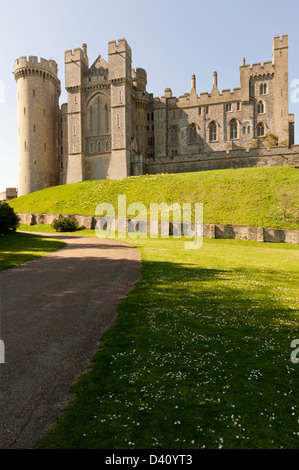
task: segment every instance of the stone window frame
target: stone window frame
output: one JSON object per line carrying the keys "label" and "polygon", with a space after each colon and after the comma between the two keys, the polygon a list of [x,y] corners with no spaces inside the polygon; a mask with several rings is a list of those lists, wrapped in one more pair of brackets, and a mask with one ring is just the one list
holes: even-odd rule
{"label": "stone window frame", "polygon": [[[259,122],[256,128],[257,133],[257,137],[264,137],[265,135],[265,127],[266,127],[264,123],[263,122]],[[260,131],[262,128],[262,132]]]}
{"label": "stone window frame", "polygon": [[[218,128],[219,130],[219,125],[217,121],[214,120],[210,122],[208,127],[209,133],[209,141],[210,143],[214,143],[219,141],[219,133]],[[212,126],[215,127],[215,131],[213,132],[214,136],[216,135],[215,139],[211,139],[211,130]]]}
{"label": "stone window frame", "polygon": [[179,130],[177,126],[172,126],[169,131],[169,145],[171,146],[175,146],[179,145]]}
{"label": "stone window frame", "polygon": [[225,106],[225,112],[232,112],[232,104],[230,103],[226,103]]}
{"label": "stone window frame", "polygon": [[244,121],[242,125],[242,135],[245,136],[246,134],[250,134],[251,130],[251,122],[249,121]]}
{"label": "stone window frame", "polygon": [[[239,138],[239,122],[236,118],[232,118],[229,124],[229,133],[230,141],[238,140]],[[232,127],[234,124],[234,130]]]}
{"label": "stone window frame", "polygon": [[263,100],[259,100],[257,104],[257,114],[265,114],[265,102]]}
{"label": "stone window frame", "polygon": [[189,145],[193,145],[198,143],[198,129],[196,124],[194,123],[193,123],[189,125],[188,132],[188,143]]}
{"label": "stone window frame", "polygon": [[261,83],[259,88],[260,92],[260,95],[267,95],[268,93],[268,88],[267,83]]}
{"label": "stone window frame", "polygon": [[94,134],[94,118],[93,107],[91,107],[89,113],[90,117],[89,115],[90,122],[89,123],[90,125],[89,130],[90,136],[93,136]]}

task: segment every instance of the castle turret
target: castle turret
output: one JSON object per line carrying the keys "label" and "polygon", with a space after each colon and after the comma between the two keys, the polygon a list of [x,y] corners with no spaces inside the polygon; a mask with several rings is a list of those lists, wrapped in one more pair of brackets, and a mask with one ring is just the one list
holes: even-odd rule
{"label": "castle turret", "polygon": [[[135,87],[135,109],[134,116],[135,130],[134,130],[138,147],[138,153],[145,155],[148,145],[148,141],[153,144],[153,138],[152,138],[148,139],[148,133],[147,128],[151,131],[153,124],[152,113],[149,113],[149,105],[148,96],[146,92],[147,78],[147,74],[145,70],[141,68],[136,68],[136,72],[133,68],[132,73],[133,86]],[[153,133],[149,135],[153,137]]]}
{"label": "castle turret", "polygon": [[132,101],[131,97],[132,85],[132,68],[131,49],[125,39],[120,39],[117,45],[116,41],[111,41],[108,46],[109,52],[109,78],[111,94],[111,159],[108,171],[108,178],[113,179],[123,178],[130,175],[130,150],[132,131]]}
{"label": "castle turret", "polygon": [[274,77],[273,90],[274,102],[273,100],[274,107],[274,111],[273,115],[274,119],[274,133],[279,137],[279,142],[289,146],[289,112],[288,89],[288,35],[282,35],[281,39],[279,35],[274,37],[273,46],[273,55]]}
{"label": "castle turret", "polygon": [[65,53],[65,84],[68,95],[68,149],[67,184],[83,181],[85,177],[84,170],[85,164],[84,157],[83,120],[83,114],[82,91],[84,76],[88,72],[89,66],[89,60],[87,54],[87,46],[83,43],[82,48],[77,48],[73,50],[67,50]]}
{"label": "castle turret", "polygon": [[19,57],[14,64],[14,75],[17,83],[18,103],[18,138],[19,160],[19,175],[18,196],[25,195],[57,184],[57,142],[56,119],[59,108],[60,82],[57,77],[57,65],[55,61],[42,59],[39,62],[37,57]]}

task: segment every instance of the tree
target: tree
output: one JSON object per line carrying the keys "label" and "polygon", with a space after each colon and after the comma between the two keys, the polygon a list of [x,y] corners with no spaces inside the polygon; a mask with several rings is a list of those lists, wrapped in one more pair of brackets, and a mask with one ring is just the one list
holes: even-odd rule
{"label": "tree", "polygon": [[0,235],[4,235],[11,231],[15,231],[18,228],[19,224],[19,218],[15,213],[12,207],[8,206],[10,205],[6,203],[0,203]]}

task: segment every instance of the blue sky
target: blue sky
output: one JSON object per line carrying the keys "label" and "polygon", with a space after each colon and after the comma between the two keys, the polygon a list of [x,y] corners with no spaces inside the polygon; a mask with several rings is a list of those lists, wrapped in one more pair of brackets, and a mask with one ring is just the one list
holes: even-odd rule
{"label": "blue sky", "polygon": [[[199,0],[180,1],[176,0],[114,0],[110,2],[98,0],[88,0],[84,2],[76,0],[26,0],[1,3],[0,26],[1,49],[0,54],[0,192],[7,187],[18,187],[17,114],[16,85],[13,75],[13,65],[16,58],[25,55],[33,55],[57,61],[63,90],[60,103],[67,101],[64,89],[64,50],[76,48],[87,42],[90,65],[100,53],[107,60],[109,41],[126,38],[132,49],[134,67],[146,68],[148,75],[148,91],[157,96],[162,96],[166,87],[170,87],[176,97],[189,92],[192,73],[197,77],[197,93],[211,91],[213,70],[218,71],[218,86],[220,90],[239,86],[239,67],[244,56],[248,64],[272,60],[272,42],[275,35],[289,34],[289,81],[299,80],[299,3],[295,0],[273,1],[241,0],[215,0],[211,2]],[[292,103],[290,98],[290,112],[295,113],[295,144],[299,138],[299,103]]]}

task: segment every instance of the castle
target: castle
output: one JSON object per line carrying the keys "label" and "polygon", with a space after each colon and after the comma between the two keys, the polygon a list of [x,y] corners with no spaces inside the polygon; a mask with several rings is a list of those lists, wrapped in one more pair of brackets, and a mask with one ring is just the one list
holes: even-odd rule
{"label": "castle", "polygon": [[191,80],[191,90],[178,98],[174,97],[170,88],[166,88],[163,98],[156,98],[147,91],[147,72],[141,68],[132,69],[132,51],[126,40],[112,41],[108,44],[108,64],[100,55],[90,67],[86,46],[65,52],[65,85],[67,93],[67,103],[59,106],[61,89],[56,62],[31,56],[17,59],[14,65],[14,75],[17,82],[18,106],[19,196],[52,186],[96,179],[117,179],[149,173],[166,173],[246,166],[288,164],[298,160],[298,149],[294,144],[294,115],[289,114],[288,59],[288,35],[274,36],[272,61],[247,65],[244,58],[240,70],[240,87],[219,91],[215,71],[211,92],[197,94],[195,75]]}

